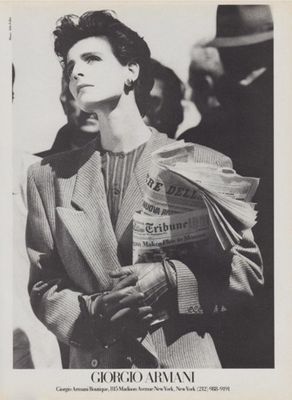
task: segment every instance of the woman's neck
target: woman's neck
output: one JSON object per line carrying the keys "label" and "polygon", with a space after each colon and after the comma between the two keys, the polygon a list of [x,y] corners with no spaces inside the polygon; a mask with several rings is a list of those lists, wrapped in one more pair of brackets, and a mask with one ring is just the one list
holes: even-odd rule
{"label": "woman's neck", "polygon": [[102,107],[97,111],[101,138],[101,144],[104,149],[114,152],[128,152],[136,148],[147,141],[151,137],[151,132],[148,127],[144,123],[134,99],[134,98],[122,96],[118,103],[113,107]]}

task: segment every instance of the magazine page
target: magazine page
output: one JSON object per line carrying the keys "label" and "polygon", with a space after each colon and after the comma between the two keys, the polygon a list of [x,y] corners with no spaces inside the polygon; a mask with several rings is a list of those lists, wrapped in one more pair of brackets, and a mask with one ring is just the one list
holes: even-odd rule
{"label": "magazine page", "polygon": [[291,262],[290,159],[291,57],[289,51],[292,6],[291,1],[260,3],[177,1],[36,1],[0,1],[1,77],[1,115],[3,123],[0,148],[0,174],[2,185],[0,204],[2,228],[0,259],[2,274],[0,293],[1,314],[0,400],[58,399],[127,398],[161,397],[211,399],[290,399]]}

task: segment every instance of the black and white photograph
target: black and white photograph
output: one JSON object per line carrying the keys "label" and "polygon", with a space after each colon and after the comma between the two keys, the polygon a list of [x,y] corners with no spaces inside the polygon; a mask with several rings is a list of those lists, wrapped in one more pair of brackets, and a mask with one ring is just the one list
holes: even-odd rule
{"label": "black and white photograph", "polygon": [[[7,41],[10,47],[11,171],[10,197],[12,220],[11,226],[10,297],[8,334],[11,374],[49,374],[52,390],[41,398],[52,399],[79,388],[85,397],[104,383],[106,392],[123,391],[122,386],[136,385],[136,395],[142,394],[143,385],[150,390],[177,391],[180,384],[194,396],[199,390],[236,399],[245,393],[233,391],[231,376],[241,380],[237,373],[272,374],[277,372],[277,326],[275,322],[275,277],[285,265],[277,263],[275,206],[278,160],[275,155],[279,138],[274,116],[278,106],[275,66],[277,62],[277,15],[286,15],[275,3],[163,2],[25,2],[12,4],[6,28]],[[269,392],[258,392],[267,378],[254,379],[253,386],[244,388],[256,398]],[[80,381],[68,381],[70,370],[80,370]],[[12,389],[10,400],[20,399]],[[196,373],[204,369],[201,382]],[[23,393],[29,397],[28,383]],[[225,379],[215,379],[217,373]]]}

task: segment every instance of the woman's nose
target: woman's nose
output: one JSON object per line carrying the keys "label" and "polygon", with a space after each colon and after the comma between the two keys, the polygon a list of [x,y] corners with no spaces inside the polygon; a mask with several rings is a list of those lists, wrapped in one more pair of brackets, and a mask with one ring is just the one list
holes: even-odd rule
{"label": "woman's nose", "polygon": [[78,78],[79,77],[84,77],[84,74],[82,72],[78,72],[74,73],[73,71],[73,76],[76,81]]}
{"label": "woman's nose", "polygon": [[84,72],[83,74],[82,69],[79,63],[76,63],[74,66],[73,70],[72,71],[72,75],[75,80],[79,79],[77,78],[80,77],[84,77]]}

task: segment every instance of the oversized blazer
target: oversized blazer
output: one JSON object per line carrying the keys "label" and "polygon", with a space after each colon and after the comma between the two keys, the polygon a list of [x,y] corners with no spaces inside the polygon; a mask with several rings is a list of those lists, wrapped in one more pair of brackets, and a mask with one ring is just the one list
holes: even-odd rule
{"label": "oversized blazer", "polygon": [[[206,321],[215,313],[228,308],[238,307],[253,297],[255,289],[263,283],[261,256],[250,231],[243,232],[243,241],[211,263],[206,256],[190,259],[188,265],[180,260],[174,260],[177,277],[177,287],[172,296],[172,317],[164,325],[147,333],[144,337],[118,341],[106,349],[99,341],[88,320],[81,311],[79,297],[110,290],[113,285],[109,273],[132,263],[132,219],[134,212],[142,208],[142,197],[153,151],[172,141],[167,136],[154,130],[133,172],[120,209],[115,229],[111,225],[101,166],[101,159],[96,140],[80,149],[51,156],[30,167],[28,174],[28,202],[27,245],[31,266],[29,288],[32,307],[36,315],[57,338],[70,346],[70,368],[126,368],[130,367],[149,368],[211,368],[220,367],[220,362]],[[195,145],[195,159],[199,162],[207,162],[221,166],[232,166],[230,159],[220,153],[200,145]]]}

